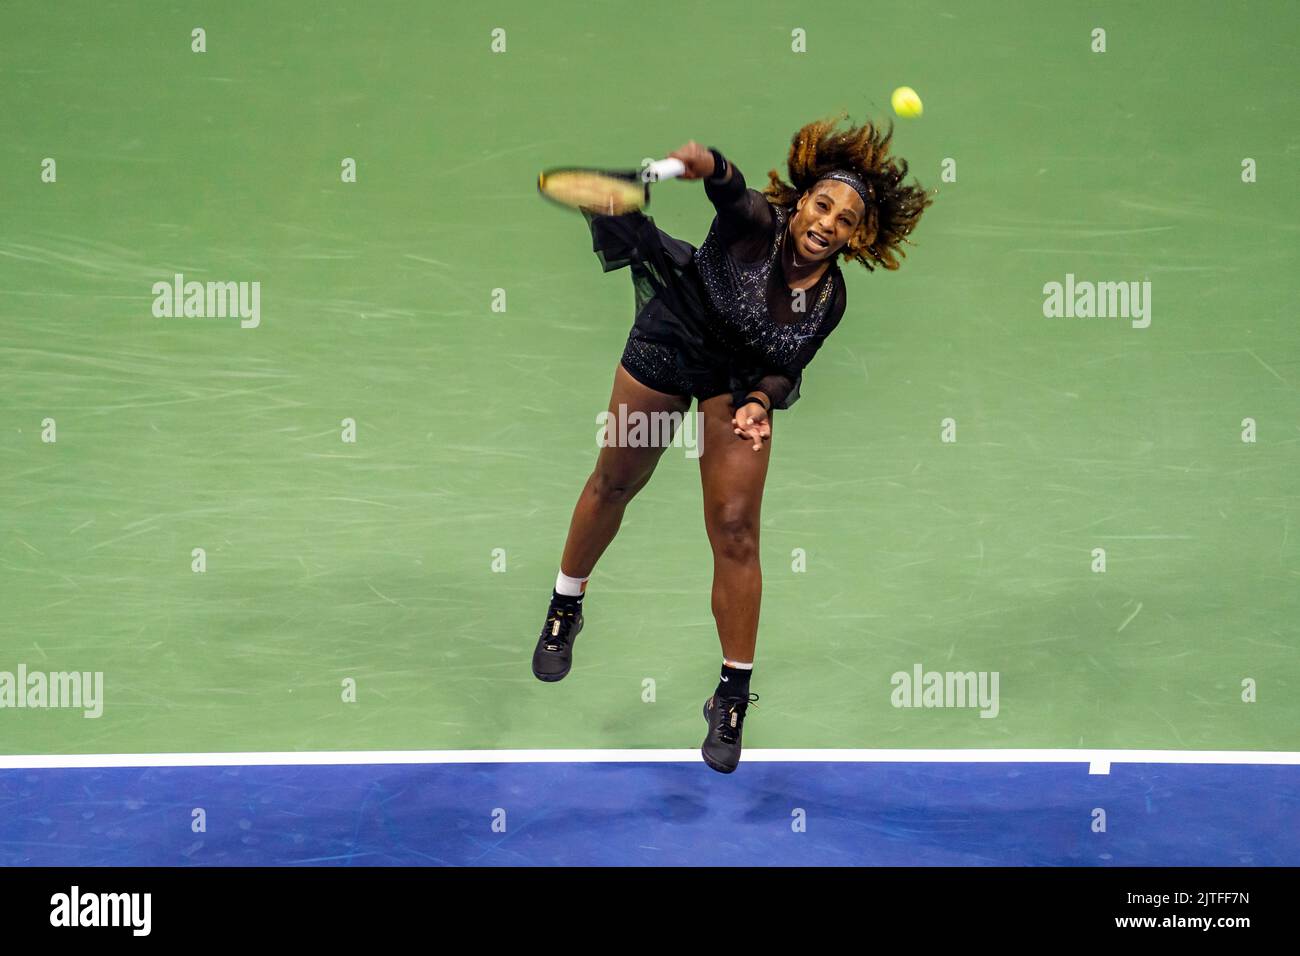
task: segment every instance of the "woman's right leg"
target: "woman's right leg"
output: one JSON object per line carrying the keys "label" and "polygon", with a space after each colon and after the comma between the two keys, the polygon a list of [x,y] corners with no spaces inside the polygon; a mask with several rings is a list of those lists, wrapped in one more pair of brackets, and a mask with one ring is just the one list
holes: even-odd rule
{"label": "woman's right leg", "polygon": [[[600,449],[596,466],[583,489],[573,513],[561,563],[561,575],[533,655],[533,674],[541,680],[552,683],[566,677],[572,665],[572,644],[583,626],[581,583],[569,579],[586,579],[618,530],[628,501],[647,483],[667,443],[658,428],[650,428],[650,443],[639,447],[622,447],[608,442]],[[629,432],[618,428],[621,417],[633,413],[685,413],[691,403],[688,397],[659,392],[640,383],[620,364],[615,375],[605,435],[629,434],[634,422],[628,422]],[[561,586],[578,590],[560,590]]]}
{"label": "woman's right leg", "polygon": [[[598,560],[617,533],[627,504],[649,480],[664,450],[662,441],[648,447],[619,447],[612,442],[601,448],[595,468],[585,484],[574,510],[561,561],[561,572],[569,577],[584,578],[590,576]],[[618,419],[633,412],[647,414],[676,412],[684,415],[690,408],[690,397],[659,392],[640,383],[620,364],[617,368],[609,405],[610,418],[607,434],[618,435]],[[660,437],[657,429],[651,428],[650,434]]]}

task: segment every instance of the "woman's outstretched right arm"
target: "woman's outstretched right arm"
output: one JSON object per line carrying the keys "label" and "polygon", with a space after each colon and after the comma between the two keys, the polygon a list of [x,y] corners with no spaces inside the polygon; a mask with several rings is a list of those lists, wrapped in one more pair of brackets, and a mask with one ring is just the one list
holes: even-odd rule
{"label": "woman's outstretched right arm", "polygon": [[687,168],[683,178],[704,180],[705,191],[717,212],[717,229],[720,237],[731,252],[742,260],[750,260],[765,254],[771,238],[774,220],[770,204],[761,193],[747,188],[742,173],[724,158],[726,169],[719,175],[716,152],[692,141],[669,155],[682,161]]}

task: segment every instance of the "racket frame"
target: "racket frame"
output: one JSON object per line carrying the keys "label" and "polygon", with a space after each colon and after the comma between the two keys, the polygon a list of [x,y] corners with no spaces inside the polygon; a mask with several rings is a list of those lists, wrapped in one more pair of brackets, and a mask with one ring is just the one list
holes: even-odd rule
{"label": "racket frame", "polygon": [[582,207],[565,203],[563,199],[557,199],[546,191],[546,178],[561,173],[591,173],[641,185],[641,205],[626,212],[638,211],[650,205],[650,182],[662,182],[679,177],[687,169],[680,159],[658,160],[642,169],[598,169],[593,166],[552,166],[537,173],[537,191],[546,201],[567,209],[576,209],[581,212]]}
{"label": "racket frame", "polygon": [[644,208],[650,203],[650,183],[657,180],[650,169],[644,170],[613,169],[571,166],[556,166],[539,172],[537,186],[539,194],[548,201],[565,209],[583,211],[581,207],[574,206],[547,193],[544,187],[547,178],[562,173],[582,173],[595,174],[621,180],[641,187],[641,201],[634,211]]}

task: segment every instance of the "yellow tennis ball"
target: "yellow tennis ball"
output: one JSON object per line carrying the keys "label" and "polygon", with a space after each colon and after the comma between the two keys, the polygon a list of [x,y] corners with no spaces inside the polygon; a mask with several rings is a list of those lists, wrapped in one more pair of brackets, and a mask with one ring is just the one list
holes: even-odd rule
{"label": "yellow tennis ball", "polygon": [[894,90],[891,97],[891,104],[896,114],[904,118],[914,118],[922,115],[923,107],[920,97],[911,87],[903,86]]}

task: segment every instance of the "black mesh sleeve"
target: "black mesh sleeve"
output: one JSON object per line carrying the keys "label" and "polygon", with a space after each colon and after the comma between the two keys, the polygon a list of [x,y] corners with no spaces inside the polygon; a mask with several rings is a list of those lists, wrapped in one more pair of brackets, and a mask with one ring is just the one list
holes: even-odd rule
{"label": "black mesh sleeve", "polygon": [[727,251],[739,261],[750,262],[767,254],[776,222],[771,205],[763,194],[748,188],[740,171],[734,164],[728,162],[728,178],[722,182],[715,182],[707,178],[703,180],[705,192],[717,211],[715,222],[717,233]]}

